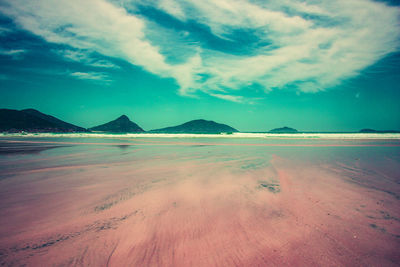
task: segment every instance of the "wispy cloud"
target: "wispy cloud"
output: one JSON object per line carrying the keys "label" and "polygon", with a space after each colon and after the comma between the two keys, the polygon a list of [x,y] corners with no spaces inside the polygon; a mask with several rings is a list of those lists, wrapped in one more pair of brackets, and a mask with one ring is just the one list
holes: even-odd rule
{"label": "wispy cloud", "polygon": [[213,93],[208,93],[212,96],[222,99],[230,101],[239,103],[243,102],[243,97],[241,96],[229,95],[225,94]]}
{"label": "wispy cloud", "polygon": [[23,49],[1,49],[0,47],[0,55],[3,55],[10,56],[14,59],[21,59],[22,57],[27,51]]}
{"label": "wispy cloud", "polygon": [[11,30],[7,28],[0,26],[0,36],[2,36],[7,34],[11,32]]}
{"label": "wispy cloud", "polygon": [[74,78],[82,80],[87,80],[95,82],[100,82],[103,84],[107,84],[111,82],[113,82],[112,81],[109,76],[105,73],[99,72],[70,72],[69,75]]}
{"label": "wispy cloud", "polygon": [[94,67],[105,68],[111,68],[116,69],[120,67],[116,65],[110,61],[103,59],[98,59],[92,56],[90,51],[74,50],[69,49],[65,49],[63,50],[54,50],[55,53],[60,55],[66,59],[72,61],[79,62],[86,65]]}
{"label": "wispy cloud", "polygon": [[[216,97],[237,102],[242,101],[239,90],[247,88],[249,84],[256,84],[267,92],[279,88],[293,87],[302,92],[317,92],[338,84],[345,79],[358,75],[361,71],[399,48],[400,28],[400,8],[369,0],[327,0],[313,1],[283,0],[261,1],[229,0],[180,0],[136,1],[116,0],[109,2],[104,0],[66,1],[37,0],[33,1],[15,0],[4,0],[0,7],[0,11],[14,20],[20,27],[42,37],[49,42],[72,46],[71,51],[94,51],[105,56],[123,59],[161,77],[173,77],[180,87],[179,92],[186,95],[202,91]],[[89,64],[103,64],[89,61],[78,53],[68,52],[63,57]],[[156,10],[162,15],[156,18],[142,12],[143,5]],[[181,54],[184,50],[187,60],[174,62],[167,59]],[[74,76],[85,79],[83,73]]]}

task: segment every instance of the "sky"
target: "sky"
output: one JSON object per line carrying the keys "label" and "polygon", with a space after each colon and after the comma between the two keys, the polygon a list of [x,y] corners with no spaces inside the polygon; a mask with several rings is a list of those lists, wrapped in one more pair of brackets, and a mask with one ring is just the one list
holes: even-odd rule
{"label": "sky", "polygon": [[112,120],[123,114],[147,130],[180,124],[193,119],[205,119],[227,124],[241,131],[265,131],[286,125],[302,131],[357,131],[363,128],[400,130],[400,1],[346,0],[201,0],[59,0],[0,0],[0,108],[20,109],[33,108],[79,126],[90,127]]}

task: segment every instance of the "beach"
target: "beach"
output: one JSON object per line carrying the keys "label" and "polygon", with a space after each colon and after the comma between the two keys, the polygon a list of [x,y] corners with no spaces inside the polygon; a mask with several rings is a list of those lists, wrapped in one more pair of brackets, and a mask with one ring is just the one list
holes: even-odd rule
{"label": "beach", "polygon": [[250,136],[169,136],[72,136],[0,136],[0,266],[273,266],[398,266],[400,262],[400,140],[397,136],[378,135],[304,137],[300,135]]}

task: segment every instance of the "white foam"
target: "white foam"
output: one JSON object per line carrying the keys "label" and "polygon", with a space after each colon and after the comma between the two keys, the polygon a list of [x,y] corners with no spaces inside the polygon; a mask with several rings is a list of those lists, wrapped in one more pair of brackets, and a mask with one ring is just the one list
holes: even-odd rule
{"label": "white foam", "polygon": [[55,137],[78,138],[256,138],[279,139],[400,139],[400,133],[297,133],[287,134],[265,133],[243,133],[223,134],[174,134],[152,133],[136,133],[120,134],[98,133],[4,133],[0,134],[0,137]]}

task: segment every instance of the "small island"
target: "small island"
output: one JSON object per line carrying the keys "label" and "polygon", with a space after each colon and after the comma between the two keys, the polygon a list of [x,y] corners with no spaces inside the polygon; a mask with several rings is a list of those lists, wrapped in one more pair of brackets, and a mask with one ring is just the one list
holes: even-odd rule
{"label": "small island", "polygon": [[207,134],[213,134],[228,133],[239,132],[234,128],[224,124],[217,123],[213,121],[204,120],[203,118],[198,120],[194,120],[175,126],[152,130],[149,132],[154,133],[184,133]]}
{"label": "small island", "polygon": [[298,133],[298,131],[296,129],[288,127],[284,126],[286,127],[277,128],[270,130],[269,133]]}

